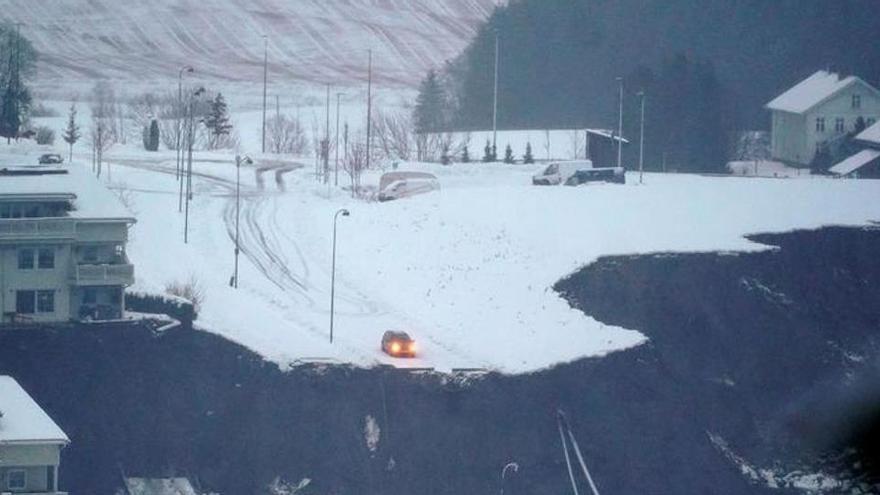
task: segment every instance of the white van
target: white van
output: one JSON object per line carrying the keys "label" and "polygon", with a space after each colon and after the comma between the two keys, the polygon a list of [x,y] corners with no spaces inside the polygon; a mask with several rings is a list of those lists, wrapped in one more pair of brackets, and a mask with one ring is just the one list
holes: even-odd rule
{"label": "white van", "polygon": [[579,160],[575,161],[555,162],[550,164],[540,173],[533,176],[532,181],[533,185],[557,185],[564,184],[574,177],[579,170],[588,170],[593,168],[593,164],[591,160]]}
{"label": "white van", "polygon": [[426,193],[440,189],[440,185],[437,177],[429,173],[415,172],[390,172],[383,175],[380,179],[380,183],[378,196],[378,200],[384,202]]}

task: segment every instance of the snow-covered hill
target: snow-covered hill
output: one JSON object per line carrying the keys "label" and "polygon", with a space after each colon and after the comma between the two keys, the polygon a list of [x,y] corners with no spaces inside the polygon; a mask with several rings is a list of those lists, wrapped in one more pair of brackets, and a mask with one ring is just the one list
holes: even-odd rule
{"label": "snow-covered hill", "polygon": [[4,20],[23,23],[21,32],[33,42],[41,57],[38,68],[40,85],[60,86],[102,78],[135,82],[175,78],[180,67],[188,63],[196,67],[202,77],[224,81],[258,81],[262,79],[263,35],[267,35],[271,78],[277,80],[294,80],[341,85],[365,79],[368,49],[373,49],[375,74],[380,84],[413,86],[427,69],[455,56],[467,45],[479,24],[501,0],[161,0],[150,2],[127,0],[0,0]]}

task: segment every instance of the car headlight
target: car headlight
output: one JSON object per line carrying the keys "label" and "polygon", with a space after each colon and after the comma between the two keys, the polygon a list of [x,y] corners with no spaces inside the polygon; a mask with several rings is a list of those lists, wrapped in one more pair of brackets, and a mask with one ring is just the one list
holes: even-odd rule
{"label": "car headlight", "polygon": [[391,352],[395,354],[400,352],[401,348],[401,347],[400,343],[396,342],[393,342],[391,345]]}

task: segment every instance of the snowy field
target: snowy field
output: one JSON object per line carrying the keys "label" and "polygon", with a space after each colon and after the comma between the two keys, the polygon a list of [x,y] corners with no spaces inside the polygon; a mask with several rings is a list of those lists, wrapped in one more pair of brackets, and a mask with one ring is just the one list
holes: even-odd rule
{"label": "snowy field", "polygon": [[[439,176],[442,191],[389,203],[354,200],[342,189],[315,183],[312,159],[279,161],[264,159],[242,169],[240,226],[242,250],[239,290],[229,287],[234,262],[235,202],[235,168],[230,153],[196,154],[189,244],[183,244],[184,216],[178,212],[178,191],[173,152],[146,153],[137,149],[116,148],[107,155],[110,165],[102,180],[121,193],[138,220],[131,232],[129,256],[136,266],[137,289],[161,293],[168,283],[194,278],[206,293],[198,326],[240,343],[281,364],[323,361],[369,366],[384,362],[403,367],[486,368],[508,373],[528,372],[587,356],[599,356],[645,342],[637,331],[605,326],[569,306],[551,288],[556,281],[603,256],[660,252],[731,251],[766,249],[743,238],[746,234],[839,225],[862,225],[880,219],[880,182],[807,178],[799,180],[647,174],[644,185],[634,184],[638,175],[630,172],[628,185],[590,185],[576,188],[530,186],[530,176],[542,166],[465,164],[450,165],[404,164],[401,169],[426,170]],[[421,355],[415,360],[391,359],[378,349],[382,333],[388,329],[406,330],[417,340]],[[349,208],[352,216],[339,218],[334,343],[329,342],[332,219],[338,208]],[[30,161],[36,149],[2,146],[18,163]],[[378,172],[365,176],[365,183],[378,184]],[[348,182],[340,173],[340,186]],[[84,160],[71,166],[86,167]]]}

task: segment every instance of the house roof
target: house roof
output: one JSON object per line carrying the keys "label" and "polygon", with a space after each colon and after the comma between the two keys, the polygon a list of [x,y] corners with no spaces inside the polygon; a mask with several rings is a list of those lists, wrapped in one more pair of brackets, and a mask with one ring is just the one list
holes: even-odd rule
{"label": "house roof", "polygon": [[[114,219],[125,220],[133,223],[134,219],[115,194],[102,184],[84,167],[73,164],[64,169],[67,173],[59,174],[50,172],[59,170],[54,167],[16,167],[0,164],[0,171],[6,170],[13,173],[0,174],[0,199],[31,200],[56,200],[60,198],[73,198],[74,209],[68,213],[70,217],[82,219]],[[39,173],[47,170],[51,173]],[[16,172],[28,172],[23,175]]]}
{"label": "house roof", "polygon": [[874,161],[880,158],[880,151],[876,150],[867,149],[859,152],[853,155],[830,168],[829,171],[836,175],[845,176]]}
{"label": "house roof", "polygon": [[0,445],[7,444],[31,444],[35,443],[64,444],[69,443],[69,438],[45,412],[11,376],[0,376],[0,411],[2,415],[0,419]]}
{"label": "house roof", "polygon": [[843,78],[837,73],[821,70],[816,72],[796,85],[777,97],[765,106],[769,109],[799,114],[803,114],[849,86],[853,84],[859,83],[876,92],[878,91],[856,76],[850,76]]}
{"label": "house roof", "polygon": [[880,145],[880,122],[878,122],[864,130],[854,138],[857,140],[878,145]]}

